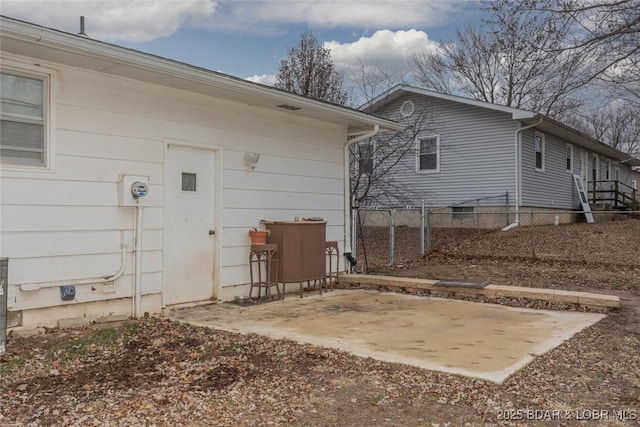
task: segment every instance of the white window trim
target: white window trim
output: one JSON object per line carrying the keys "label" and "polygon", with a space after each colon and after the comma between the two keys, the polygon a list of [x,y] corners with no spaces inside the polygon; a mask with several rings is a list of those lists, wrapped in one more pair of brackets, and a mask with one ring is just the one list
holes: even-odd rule
{"label": "white window trim", "polygon": [[613,174],[614,180],[619,181],[621,181],[621,169],[618,167],[614,167]]}
{"label": "white window trim", "polygon": [[[535,132],[534,137],[534,163],[535,171],[541,172],[545,172],[545,168],[546,158],[545,160],[546,155],[545,150],[546,152],[546,147],[545,134],[539,133],[540,132]],[[536,139],[537,137],[541,137],[541,161],[542,167],[539,168],[537,165],[536,156],[536,150],[535,145]]]}
{"label": "white window trim", "polygon": [[[565,153],[565,168],[566,172],[571,173],[573,173],[574,169],[574,148],[572,144],[566,144]],[[569,149],[570,153],[571,166],[570,169],[566,169],[566,159],[570,157],[566,157],[566,150]]]}
{"label": "white window trim", "polygon": [[3,72],[12,73],[40,79],[44,80],[45,94],[45,98],[43,108],[43,120],[44,124],[43,137],[44,138],[43,145],[44,161],[42,165],[28,165],[8,162],[4,163],[0,160],[0,171],[33,172],[49,172],[54,170],[55,164],[55,142],[54,138],[55,118],[55,95],[56,70],[49,68],[24,63],[3,58],[2,65],[0,68]]}
{"label": "white window trim", "polygon": [[[441,155],[440,142],[440,134],[426,134],[424,135],[419,135],[415,140],[415,163],[416,173],[423,174],[432,174],[440,172],[440,159]],[[420,139],[431,139],[436,138],[436,169],[420,169]]]}

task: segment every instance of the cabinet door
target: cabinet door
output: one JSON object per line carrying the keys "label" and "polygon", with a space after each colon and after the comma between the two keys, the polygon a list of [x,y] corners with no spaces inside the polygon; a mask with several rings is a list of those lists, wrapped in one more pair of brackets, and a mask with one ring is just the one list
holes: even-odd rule
{"label": "cabinet door", "polygon": [[319,223],[317,224],[308,224],[303,227],[302,244],[302,269],[305,280],[316,279],[322,279],[325,275],[325,223]]}

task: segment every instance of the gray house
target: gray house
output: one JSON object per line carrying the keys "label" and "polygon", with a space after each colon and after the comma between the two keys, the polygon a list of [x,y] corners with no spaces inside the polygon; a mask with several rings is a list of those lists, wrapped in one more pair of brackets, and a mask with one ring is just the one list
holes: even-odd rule
{"label": "gray house", "polygon": [[[373,163],[382,170],[389,169],[382,181],[388,190],[381,190],[382,183],[372,183],[379,195],[370,199],[370,204],[382,205],[374,200],[383,200],[386,205],[417,205],[423,201],[430,208],[458,205],[467,215],[480,207],[469,201],[490,196],[505,195],[493,202],[489,199],[483,203],[482,209],[500,208],[506,205],[512,210],[573,210],[581,207],[577,186],[579,181],[589,195],[589,201],[620,207],[638,195],[632,189],[632,166],[640,166],[640,161],[559,122],[534,112],[468,99],[399,84],[364,106],[364,111],[403,123],[408,129],[402,134],[397,134],[394,140],[372,139],[361,144],[356,160],[361,174],[375,174]],[[380,199],[380,193],[387,193]]]}

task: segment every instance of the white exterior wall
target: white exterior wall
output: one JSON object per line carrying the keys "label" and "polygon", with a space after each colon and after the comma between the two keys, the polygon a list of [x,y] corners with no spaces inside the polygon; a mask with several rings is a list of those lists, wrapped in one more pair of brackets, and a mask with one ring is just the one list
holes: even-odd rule
{"label": "white exterior wall", "polygon": [[[24,310],[24,325],[50,324],[58,318],[84,315],[131,314],[130,306],[113,300],[131,297],[132,287],[134,207],[118,207],[118,181],[121,174],[149,176],[150,189],[144,214],[142,274],[143,310],[158,311],[162,287],[163,257],[163,166],[166,144],[177,141],[215,147],[220,164],[216,214],[218,298],[227,299],[234,295],[247,293],[249,229],[259,225],[259,219],[291,220],[295,217],[320,216],[328,220],[327,239],[342,241],[344,236],[342,147],[346,137],[346,129],[340,126],[196,94],[52,64],[30,65],[28,60],[3,53],[3,66],[19,66],[29,70],[52,69],[52,131],[50,169],[14,168],[4,165],[1,170],[1,257],[9,257],[10,310]],[[116,273],[120,265],[120,240],[128,245],[127,267],[123,276],[116,281],[115,292],[103,293],[101,286],[83,285],[76,287],[76,301],[62,302],[57,285],[66,280],[108,276]],[[243,164],[243,156],[246,151],[261,153],[260,161],[253,172]],[[43,288],[36,291],[20,291],[19,284],[40,282]],[[78,304],[102,300],[114,301],[82,308]],[[59,306],[64,310],[40,310],[41,318],[32,309]]]}

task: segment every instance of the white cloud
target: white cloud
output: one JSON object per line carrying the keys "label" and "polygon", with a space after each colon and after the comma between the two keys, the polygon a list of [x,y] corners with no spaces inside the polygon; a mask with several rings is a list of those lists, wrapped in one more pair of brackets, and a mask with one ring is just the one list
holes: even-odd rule
{"label": "white cloud", "polygon": [[444,1],[440,0],[253,0],[249,1],[233,0],[2,0],[2,14],[7,16],[74,33],[79,32],[79,15],[86,17],[86,31],[89,36],[98,40],[140,42],[171,36],[182,27],[191,26],[221,30],[231,30],[244,33],[282,33],[287,24],[307,25],[313,28],[356,28],[364,30],[378,28],[410,28],[443,25],[458,18],[473,0]]}
{"label": "white cloud", "polygon": [[101,40],[142,42],[170,36],[185,24],[203,25],[211,21],[216,11],[217,2],[212,0],[181,0],[177,1],[165,0],[57,0],[41,1],[29,0],[2,0],[2,14],[14,18],[74,33],[79,32],[79,16],[85,16],[86,23],[85,30],[89,37]]}
{"label": "white cloud", "polygon": [[229,9],[229,14],[238,19],[234,22],[289,23],[304,23],[311,26],[328,27],[338,27],[377,28],[424,26],[440,24],[467,2],[462,1],[454,2],[435,0],[398,0],[390,1],[376,0],[292,0],[288,1],[266,1],[234,2]]}
{"label": "white cloud", "polygon": [[252,82],[270,86],[274,85],[276,81],[276,75],[272,74],[264,74],[262,75],[255,75],[250,77],[244,78],[247,80]]}
{"label": "white cloud", "polygon": [[324,46],[331,50],[331,56],[337,67],[345,69],[356,64],[361,64],[366,67],[376,68],[400,78],[408,74],[408,59],[412,56],[428,50],[437,49],[438,43],[432,41],[424,31],[412,29],[407,31],[378,30],[371,37],[363,37],[352,43],[342,43],[335,41],[325,42]]}

